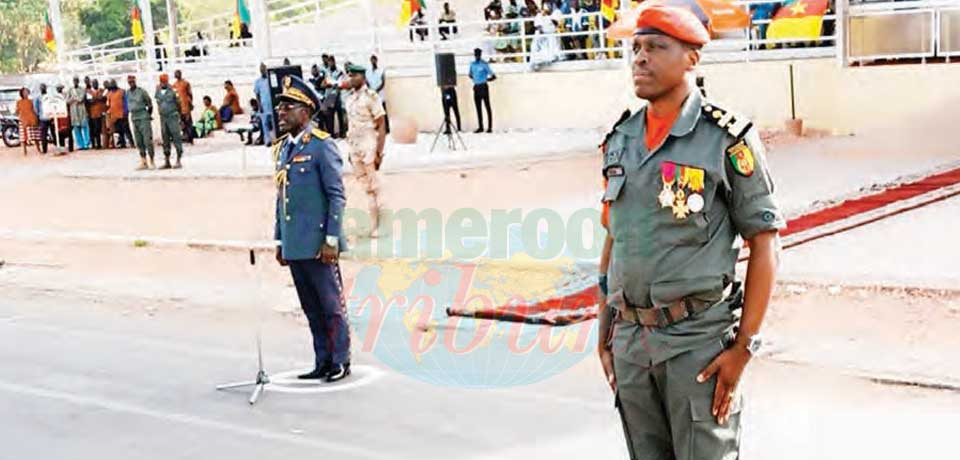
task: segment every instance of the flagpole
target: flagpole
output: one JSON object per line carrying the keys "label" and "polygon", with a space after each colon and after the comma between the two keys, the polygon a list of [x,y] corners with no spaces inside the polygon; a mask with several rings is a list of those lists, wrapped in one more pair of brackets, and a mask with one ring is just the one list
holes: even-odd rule
{"label": "flagpole", "polygon": [[61,16],[60,0],[49,0],[49,17],[54,36],[55,43],[56,47],[55,50],[57,57],[58,66],[65,64],[64,60],[65,48],[66,45],[63,38],[63,32]]}
{"label": "flagpole", "polygon": [[176,0],[166,0],[166,7],[168,18],[169,39],[167,44],[173,52],[170,56],[171,60],[176,60],[180,54],[179,46],[177,8],[178,10]]}
{"label": "flagpole", "polygon": [[[152,13],[149,0],[138,0],[138,5],[140,10],[141,20],[144,33],[143,47],[146,51],[147,74],[152,74],[156,69],[155,48],[155,34],[153,26]],[[149,78],[147,75],[143,77]],[[149,86],[144,85],[145,88]]]}

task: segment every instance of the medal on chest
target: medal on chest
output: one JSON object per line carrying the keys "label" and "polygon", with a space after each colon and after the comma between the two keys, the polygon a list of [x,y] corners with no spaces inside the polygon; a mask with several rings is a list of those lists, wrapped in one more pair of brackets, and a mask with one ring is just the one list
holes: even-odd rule
{"label": "medal on chest", "polygon": [[657,198],[661,207],[670,208],[675,217],[679,220],[687,218],[690,214],[701,212],[705,206],[705,202],[702,193],[704,189],[705,172],[701,169],[677,164],[672,162],[662,162],[661,167],[661,176],[663,187]]}

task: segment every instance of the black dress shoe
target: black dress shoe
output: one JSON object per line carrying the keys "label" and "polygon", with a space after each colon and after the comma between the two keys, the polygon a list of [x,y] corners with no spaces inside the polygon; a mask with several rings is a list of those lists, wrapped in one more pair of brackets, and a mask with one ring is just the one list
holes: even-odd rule
{"label": "black dress shoe", "polygon": [[482,133],[483,133],[483,129],[481,128],[478,129],[474,131],[475,134]]}
{"label": "black dress shoe", "polygon": [[298,375],[297,378],[303,380],[318,380],[326,378],[330,371],[333,366],[329,362],[320,367],[316,368],[311,372],[304,374]]}
{"label": "black dress shoe", "polygon": [[326,382],[329,383],[335,382],[341,380],[350,375],[350,363],[339,365],[333,365],[332,368],[326,377]]}

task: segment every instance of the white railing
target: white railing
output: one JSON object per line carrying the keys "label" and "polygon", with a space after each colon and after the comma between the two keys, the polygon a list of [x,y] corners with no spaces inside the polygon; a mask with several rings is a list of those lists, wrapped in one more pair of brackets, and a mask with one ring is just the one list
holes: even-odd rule
{"label": "white railing", "polygon": [[[308,68],[320,60],[320,54],[334,54],[341,63],[351,59],[365,62],[370,54],[378,54],[383,64],[395,74],[430,75],[433,71],[433,56],[439,52],[454,52],[460,69],[465,69],[471,61],[474,47],[485,50],[485,56],[503,72],[540,70],[543,66],[566,70],[627,66],[630,55],[629,43],[609,41],[599,12],[583,14],[591,28],[578,32],[562,28],[552,34],[530,33],[528,25],[537,18],[462,21],[452,24],[431,23],[424,26],[399,28],[392,24],[379,27],[363,24],[364,18],[351,19],[351,26],[328,30],[310,26],[330,15],[359,4],[358,0],[344,0],[320,9],[318,0],[308,0],[286,5],[270,12],[273,36],[310,36],[295,47],[289,45],[289,40],[274,40],[272,64],[278,63],[285,57]],[[704,62],[720,62],[837,57],[850,51],[850,40],[840,40],[839,33],[849,34],[849,23],[858,17],[929,13],[930,39],[925,52],[854,56],[853,62],[872,59],[960,55],[957,44],[941,43],[940,37],[951,24],[942,18],[948,12],[960,20],[960,0],[869,3],[850,5],[843,25],[837,14],[829,13],[824,16],[824,35],[814,38],[769,40],[761,32],[772,19],[759,19],[752,22],[751,27],[726,34],[705,46]],[[84,68],[95,74],[111,73],[118,69],[149,72],[142,46],[132,47],[126,40],[117,40],[107,48],[67,53],[75,62],[72,67],[78,71]],[[169,67],[185,65],[198,68],[190,71],[218,76],[240,70],[241,65],[251,66],[241,71],[255,74],[257,63],[250,51],[239,57],[230,48],[231,40],[214,40],[204,42],[210,52],[201,58],[168,56]],[[556,62],[540,63],[532,45],[541,38],[560,42]],[[735,3],[740,7],[781,2],[775,0],[748,0]],[[449,40],[439,40],[439,28],[450,29]],[[556,18],[564,26],[575,15],[563,15]],[[427,30],[426,38],[422,42],[416,32],[417,28]],[[180,44],[181,51],[198,44],[189,42]],[[888,34],[896,38],[895,30]]]}
{"label": "white railing", "polygon": [[[956,33],[952,29],[952,18],[960,19],[960,0],[922,0],[920,1],[900,1],[866,2],[851,4],[849,17],[850,37],[846,51],[851,63],[866,63],[879,60],[902,59],[918,59],[925,60],[937,57],[949,58],[960,54],[960,49],[954,49],[955,45],[950,39]],[[868,33],[879,28],[884,29],[882,33]],[[917,30],[904,30],[911,28]]]}

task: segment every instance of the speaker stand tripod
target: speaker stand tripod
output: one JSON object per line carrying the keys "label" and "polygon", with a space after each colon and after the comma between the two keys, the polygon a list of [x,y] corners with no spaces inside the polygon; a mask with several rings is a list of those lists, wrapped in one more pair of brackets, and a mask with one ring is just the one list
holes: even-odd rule
{"label": "speaker stand tripod", "polygon": [[[266,389],[266,385],[270,383],[270,378],[264,368],[260,325],[258,323],[258,328],[256,338],[257,349],[258,371],[254,380],[224,384],[216,387],[218,391],[251,386],[253,387],[253,391],[248,401],[250,405],[254,405]],[[256,262],[254,251],[251,249],[249,252],[251,266],[255,266]]]}
{"label": "speaker stand tripod", "polygon": [[447,140],[448,150],[453,151],[458,150],[456,141],[458,140],[461,146],[464,151],[468,150],[458,130],[454,129],[450,121],[449,117],[445,117],[437,131],[430,150],[431,154],[435,149],[438,141],[441,135],[445,136]]}

